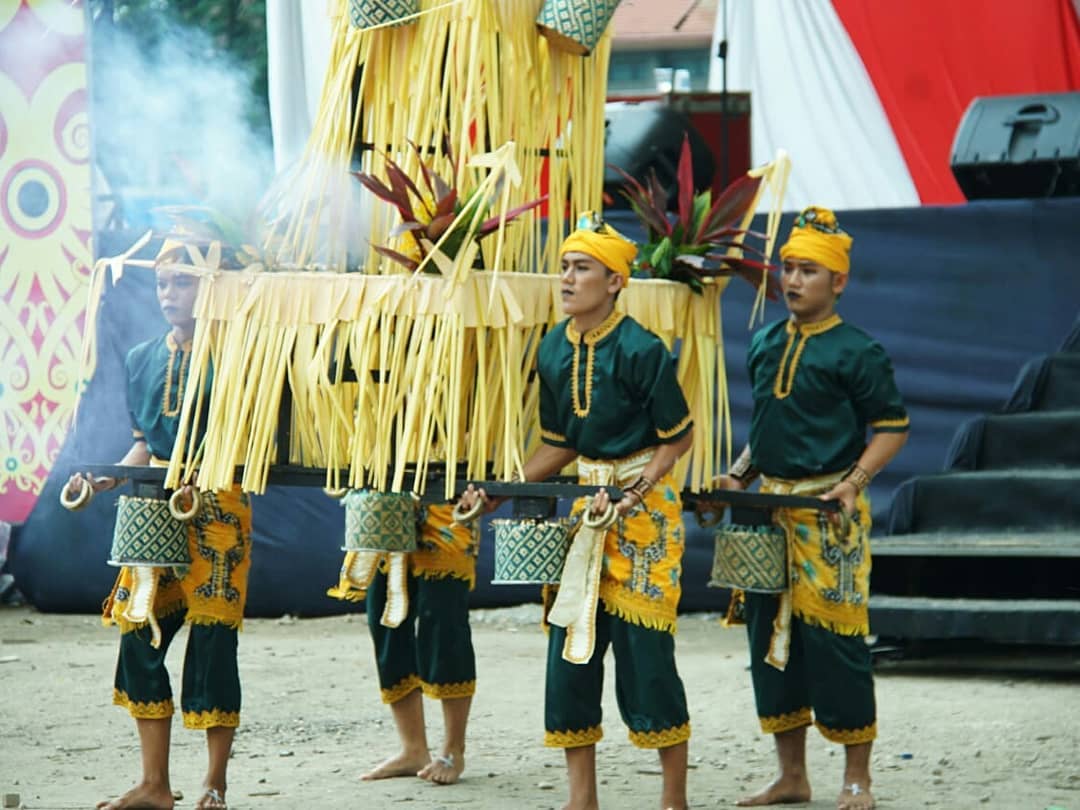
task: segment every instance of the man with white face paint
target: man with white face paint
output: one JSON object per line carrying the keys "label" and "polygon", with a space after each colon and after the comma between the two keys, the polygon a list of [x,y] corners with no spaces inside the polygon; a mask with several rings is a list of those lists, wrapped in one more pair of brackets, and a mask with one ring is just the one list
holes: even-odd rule
{"label": "man with white face paint", "polygon": [[[168,771],[174,698],[165,661],[169,646],[184,623],[190,626],[184,661],[181,709],[186,728],[205,730],[209,764],[199,796],[193,804],[197,810],[225,809],[226,771],[240,712],[241,690],[237,661],[237,635],[242,623],[250,564],[251,509],[248,497],[237,486],[232,490],[202,494],[202,508],[187,526],[191,565],[182,577],[166,567],[154,582],[147,606],[135,606],[137,587],[132,569],[123,566],[104,607],[103,622],[120,626],[121,636],[112,702],[127,709],[135,720],[140,743],[142,777],[138,784],[122,796],[96,805],[103,810],[134,808],[171,808],[175,805]],[[156,285],[160,310],[171,328],[166,334],[133,347],[126,357],[127,401],[135,441],[119,464],[137,466],[166,464],[176,440],[187,381],[195,326],[194,307],[199,287],[198,278],[182,271],[157,270]],[[117,479],[74,474],[67,484],[72,493],[89,484],[96,493],[117,487]]]}
{"label": "man with white face paint", "polygon": [[737,803],[744,807],[810,801],[811,791],[805,764],[806,729],[813,721],[827,739],[845,745],[845,770],[837,807],[841,810],[868,810],[876,805],[870,790],[870,753],[877,726],[870,654],[863,637],[869,634],[870,506],[866,488],[871,478],[888,464],[905,443],[909,424],[889,359],[881,345],[859,329],[844,322],[834,308],[849,279],[851,239],[828,208],[811,207],[798,214],[788,242],[780,249],[783,263],[781,283],[790,316],[755,333],[747,358],[754,403],[749,443],[719,487],[743,490],[760,474],[764,493],[817,495],[826,500],[838,500],[850,521],[834,521],[815,509],[777,509],[772,519],[788,536],[788,590],[780,595],[735,592],[728,617],[732,623],[745,619],[749,634],[752,677],[761,730],[774,735],[781,775],[764,790]]}

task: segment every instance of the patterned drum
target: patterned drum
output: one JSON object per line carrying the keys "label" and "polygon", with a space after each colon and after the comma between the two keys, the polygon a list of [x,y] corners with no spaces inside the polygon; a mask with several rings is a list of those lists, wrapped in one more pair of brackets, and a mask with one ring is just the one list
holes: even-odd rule
{"label": "patterned drum", "polygon": [[731,525],[716,531],[715,553],[710,586],[736,588],[747,591],[770,593],[782,592],[787,589],[786,538],[783,530],[771,525],[755,526]]}
{"label": "patterned drum", "polygon": [[349,5],[350,22],[353,27],[362,29],[384,25],[402,25],[406,24],[399,21],[416,14],[419,10],[419,0],[350,0]]}
{"label": "patterned drum", "polygon": [[357,551],[411,552],[417,549],[418,530],[417,523],[418,518],[417,499],[409,493],[384,493],[367,490],[352,490],[343,499],[346,512],[344,551]]}
{"label": "patterned drum", "polygon": [[537,19],[537,25],[555,49],[586,56],[594,49],[607,27],[621,0],[546,0]]}
{"label": "patterned drum", "polygon": [[494,577],[491,584],[555,584],[559,582],[572,539],[566,521],[559,521],[498,519],[491,522],[495,533],[494,566]]}
{"label": "patterned drum", "polygon": [[187,525],[171,515],[167,500],[120,495],[119,499],[114,534],[109,563],[116,566],[135,565],[159,567],[189,565],[191,560],[188,544]]}

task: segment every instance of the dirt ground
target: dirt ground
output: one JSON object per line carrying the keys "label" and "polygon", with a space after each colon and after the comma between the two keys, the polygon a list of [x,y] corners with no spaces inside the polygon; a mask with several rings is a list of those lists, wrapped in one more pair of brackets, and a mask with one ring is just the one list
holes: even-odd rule
{"label": "dirt ground", "polygon": [[[248,620],[240,640],[244,711],[230,768],[230,808],[458,808],[541,810],[561,807],[566,795],[561,752],[542,747],[543,637],[534,605],[473,612],[480,684],[470,726],[467,768],[461,784],[440,788],[412,778],[362,784],[358,775],[396,748],[396,738],[388,710],[379,702],[370,642],[363,616],[308,619]],[[1017,650],[1007,667],[971,668],[970,662],[881,664],[877,679],[880,735],[874,750],[875,791],[882,808],[1001,808],[1005,810],[1080,809],[1080,651],[1055,659],[1052,673]],[[44,615],[25,607],[0,608],[0,794],[16,794],[25,808],[87,808],[130,787],[139,770],[133,722],[109,701],[117,635],[90,616]],[[688,692],[692,721],[690,791],[693,808],[726,807],[774,775],[772,741],[759,733],[754,713],[743,632],[720,628],[715,616],[682,616],[677,641],[678,664]],[[609,659],[605,738],[597,748],[602,805],[614,808],[652,808],[658,803],[660,780],[655,755],[630,745],[615,706]],[[183,794],[177,808],[192,807],[205,765],[204,737],[174,721],[172,787]],[[815,799],[805,807],[832,808],[840,785],[842,752],[811,731],[809,757]],[[441,716],[435,703],[426,702],[430,743],[441,740]],[[182,643],[170,650],[170,669],[179,678]]]}

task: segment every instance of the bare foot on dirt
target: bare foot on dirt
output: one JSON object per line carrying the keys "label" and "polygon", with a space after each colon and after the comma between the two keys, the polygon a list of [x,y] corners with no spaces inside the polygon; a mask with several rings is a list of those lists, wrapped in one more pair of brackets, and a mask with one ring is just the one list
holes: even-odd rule
{"label": "bare foot on dirt", "polygon": [[877,806],[868,786],[855,782],[844,785],[837,801],[837,810],[872,810]]}
{"label": "bare foot on dirt", "polygon": [[97,803],[96,808],[100,810],[171,810],[174,806],[174,799],[169,786],[153,787],[140,783],[121,796],[111,800],[105,800]]}
{"label": "bare foot on dirt", "polygon": [[736,806],[766,806],[780,804],[792,804],[809,802],[811,798],[811,789],[808,781],[805,777],[788,779],[782,777],[758,793],[741,799],[736,802]]}
{"label": "bare foot on dirt", "polygon": [[414,754],[403,752],[396,756],[386,760],[367,773],[361,776],[362,780],[368,781],[409,776],[416,776],[421,769],[428,765],[428,757],[424,754]]}
{"label": "bare foot on dirt", "polygon": [[421,778],[436,784],[449,785],[457,782],[465,768],[464,753],[449,752],[442,755],[436,756],[422,769],[416,775]]}
{"label": "bare foot on dirt", "polygon": [[224,790],[206,787],[195,805],[196,810],[227,810],[227,805],[224,795]]}

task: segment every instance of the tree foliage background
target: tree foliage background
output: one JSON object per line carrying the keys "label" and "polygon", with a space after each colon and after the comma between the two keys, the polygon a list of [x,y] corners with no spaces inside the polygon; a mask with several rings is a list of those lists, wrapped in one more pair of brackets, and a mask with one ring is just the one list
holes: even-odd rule
{"label": "tree foliage background", "polygon": [[245,164],[263,174],[273,173],[266,163],[271,141],[267,83],[266,0],[86,0],[89,19],[91,114],[97,166],[114,197],[127,190],[129,219],[136,188],[147,197],[153,187],[172,189],[161,202],[217,203],[208,187],[223,180],[222,166]]}

